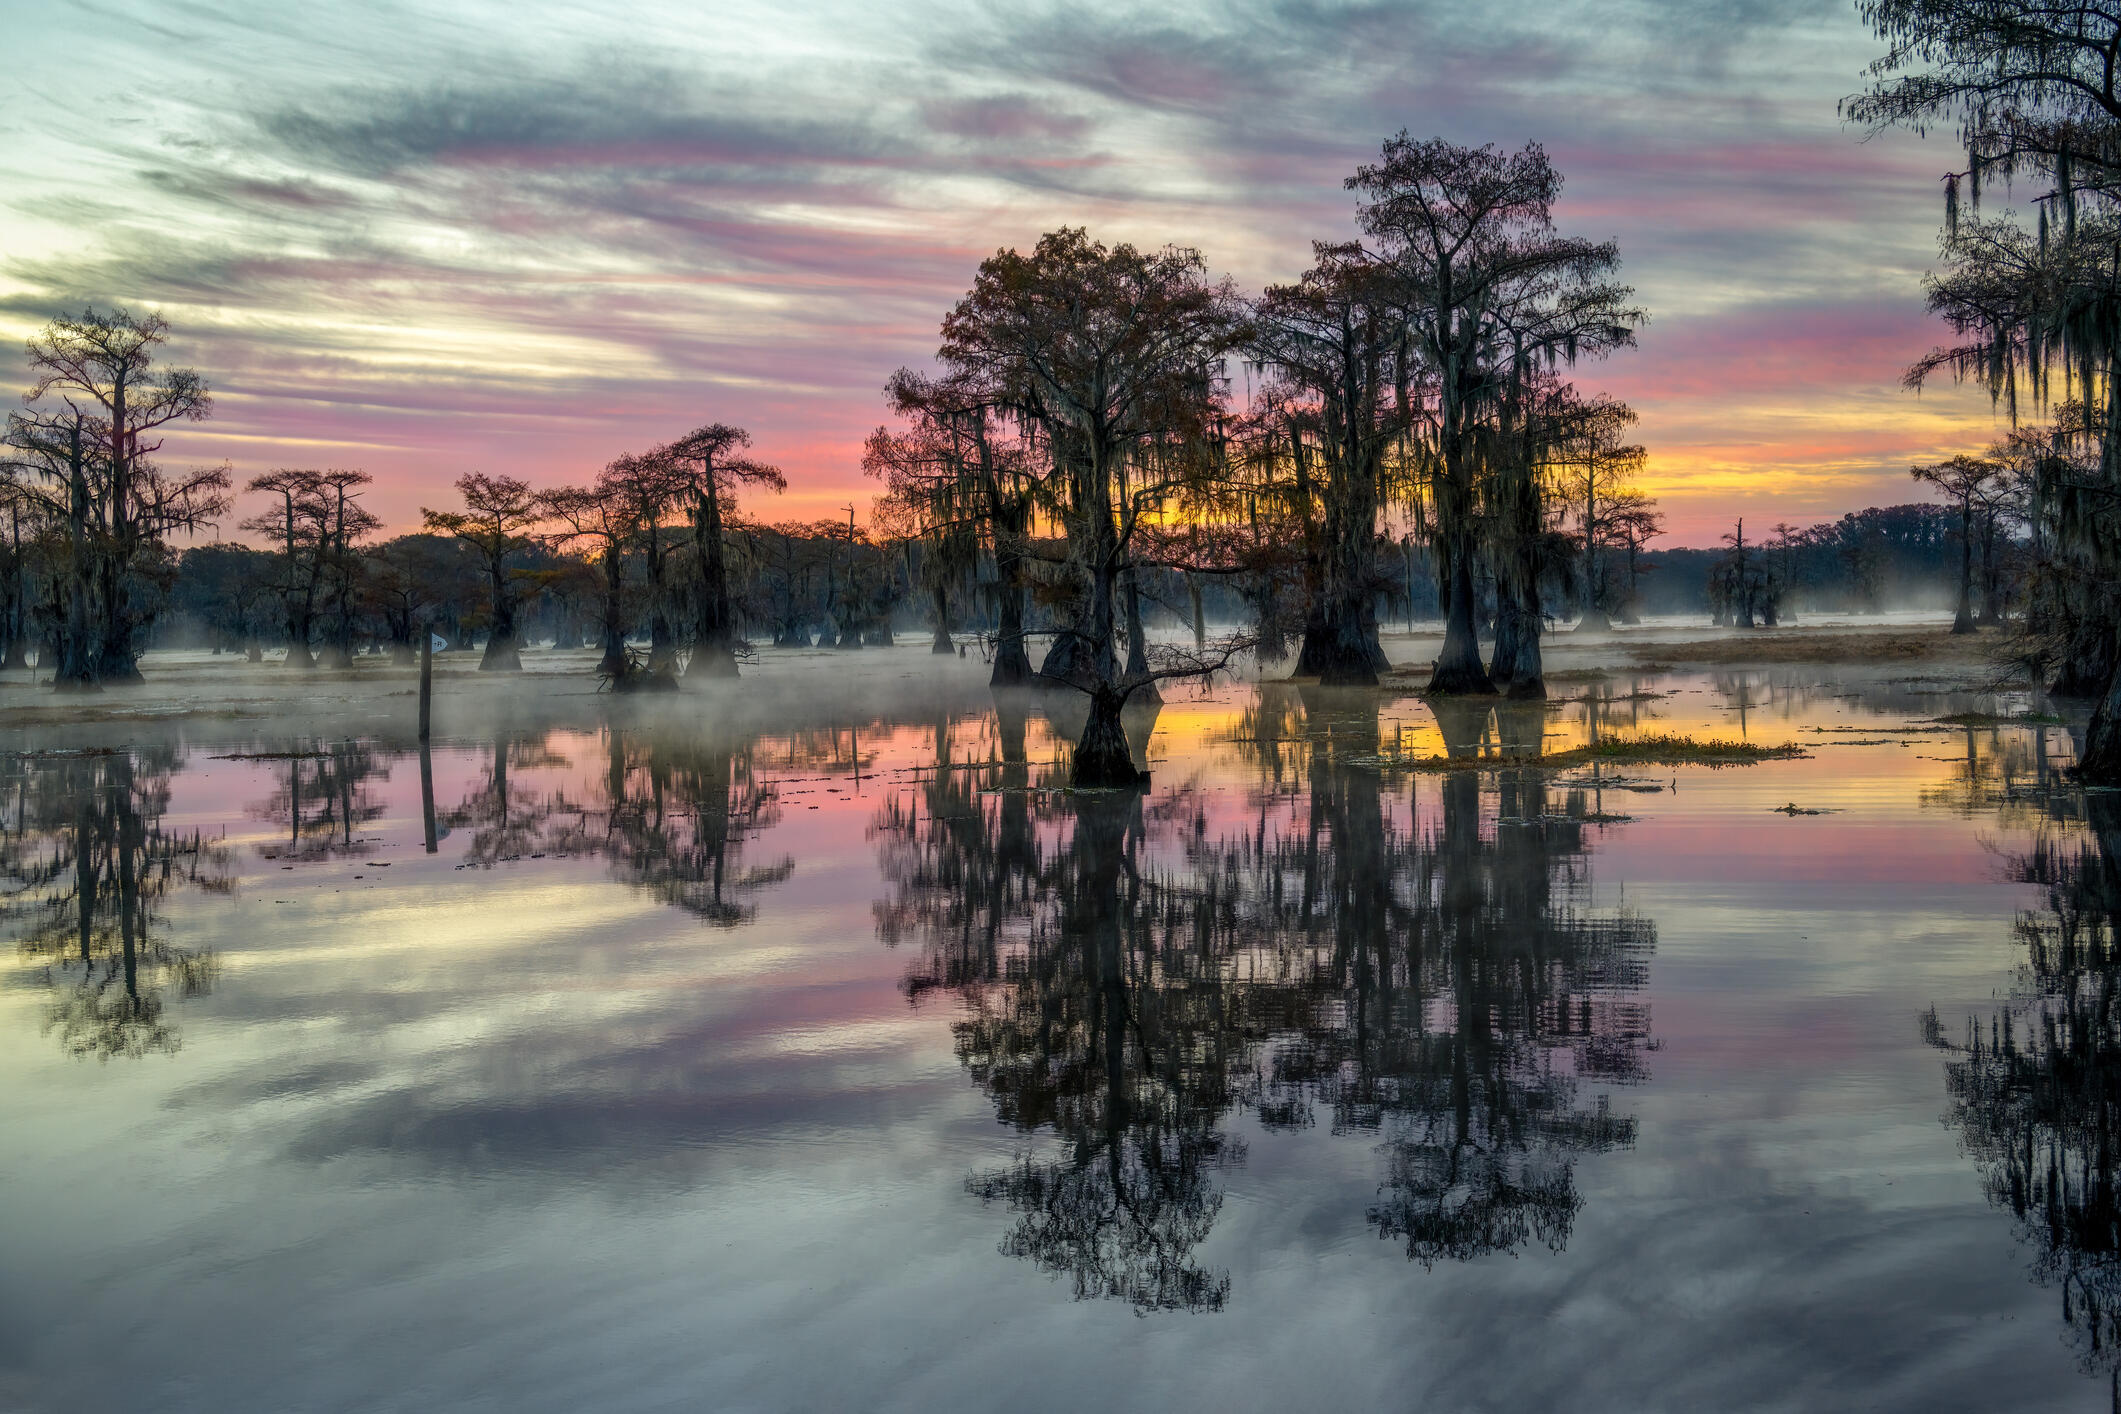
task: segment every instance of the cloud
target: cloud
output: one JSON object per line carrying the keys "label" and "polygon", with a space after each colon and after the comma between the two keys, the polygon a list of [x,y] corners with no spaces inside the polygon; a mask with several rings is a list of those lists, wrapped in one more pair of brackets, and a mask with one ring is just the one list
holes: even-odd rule
{"label": "cloud", "polygon": [[38,138],[1,161],[23,235],[0,266],[0,319],[19,331],[82,299],[159,305],[223,395],[216,421],[186,434],[198,451],[271,462],[275,440],[310,436],[376,450],[379,511],[408,517],[418,482],[489,448],[546,482],[711,417],[747,424],[813,500],[862,493],[858,440],[883,414],[877,390],[892,368],[928,357],[939,319],[985,254],[1068,222],[1120,240],[1191,242],[1248,286],[1293,277],[1316,239],[1353,234],[1345,175],[1397,129],[1510,145],[1542,138],[1567,178],[1564,227],[1616,242],[1654,321],[1640,351],[1585,376],[1628,386],[1652,449],[1696,447],[1706,400],[1757,430],[1793,400],[1870,418],[1902,416],[1868,396],[1925,346],[1915,277],[1931,255],[1940,153],[1904,137],[1860,144],[1832,111],[1875,46],[1839,0],[1578,0],[1516,15],[1429,0],[1403,4],[1276,0],[1165,9],[1059,4],[997,11],[935,0],[888,15],[820,0],[773,12],[644,11],[637,39],[557,8],[478,2],[459,14],[320,15],[329,43],[279,13],[185,5],[163,18],[194,38],[180,46],[70,8],[34,17],[25,91],[93,68],[139,75],[103,127],[58,126],[44,110],[0,99],[0,120]]}

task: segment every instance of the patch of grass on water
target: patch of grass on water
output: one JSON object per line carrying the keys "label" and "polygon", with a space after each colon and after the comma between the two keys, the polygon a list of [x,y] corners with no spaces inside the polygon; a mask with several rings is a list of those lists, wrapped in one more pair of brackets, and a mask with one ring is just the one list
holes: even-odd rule
{"label": "patch of grass on water", "polygon": [[1749,742],[1718,739],[1697,739],[1678,734],[1654,733],[1630,737],[1609,739],[1543,760],[1557,761],[1564,757],[1601,762],[1630,762],[1661,765],[1703,764],[1714,766],[1757,763],[1761,761],[1805,758],[1809,754],[1796,744],[1764,746]]}
{"label": "patch of grass on water", "polygon": [[1764,761],[1808,758],[1809,753],[1795,744],[1771,746],[1720,739],[1697,739],[1678,734],[1656,733],[1609,740],[1545,755],[1501,755],[1415,758],[1390,755],[1360,759],[1358,763],[1422,771],[1513,769],[1568,769],[1589,764],[1627,763],[1664,766],[1699,765],[1718,767],[1756,764]]}

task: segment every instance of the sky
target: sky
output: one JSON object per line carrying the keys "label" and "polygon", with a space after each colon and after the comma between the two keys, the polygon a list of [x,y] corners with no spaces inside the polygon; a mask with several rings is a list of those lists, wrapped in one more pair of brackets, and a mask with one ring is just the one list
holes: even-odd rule
{"label": "sky", "polygon": [[88,303],[160,310],[174,327],[167,357],[207,375],[215,416],[170,436],[165,461],[232,464],[239,480],[279,466],[359,466],[376,476],[369,503],[391,529],[411,528],[465,470],[514,474],[540,486],[587,481],[607,461],[716,420],[744,426],[792,484],[765,518],[815,519],[868,509],[878,489],[858,464],[892,370],[932,359],[940,321],[987,255],[1070,224],[1108,241],[1190,245],[1247,291],[1297,276],[1314,242],[1355,235],[1347,176],[1397,130],[1465,143],[1543,144],[1567,182],[1555,218],[1564,233],[1614,241],[1650,320],[1636,349],[1576,370],[1577,385],[1631,402],[1673,544],[1708,544],[1738,516],[1761,526],[1925,498],[1907,466],[1982,446],[2003,430],[1984,391],[1941,384],[1907,393],[1900,373],[1941,338],[1919,289],[1936,251],[1950,136],[1865,135],[1836,116],[1879,48],[1846,0],[1419,0],[1398,4],[1255,0],[1125,6],[801,0],[571,5],[537,0],[291,5],[272,0],[0,0],[0,358],[25,385],[20,343],[56,312]]}

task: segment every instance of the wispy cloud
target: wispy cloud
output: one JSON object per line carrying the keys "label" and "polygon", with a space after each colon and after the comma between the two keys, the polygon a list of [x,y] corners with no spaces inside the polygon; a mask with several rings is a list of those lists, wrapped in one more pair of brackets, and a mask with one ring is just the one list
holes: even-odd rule
{"label": "wispy cloud", "polygon": [[[447,14],[385,4],[298,18],[278,6],[100,0],[39,9],[25,21],[19,84],[0,97],[1,172],[12,231],[0,269],[0,323],[21,334],[55,309],[88,300],[162,306],[221,393],[217,419],[189,434],[182,451],[258,468],[334,446],[378,473],[377,509],[403,523],[436,478],[503,462],[543,482],[583,476],[612,455],[709,419],[743,422],[793,474],[792,515],[868,493],[856,463],[888,372],[932,352],[937,321],[985,254],[1066,221],[1129,240],[1185,240],[1249,285],[1294,275],[1313,239],[1352,231],[1345,174],[1399,127],[1469,141],[1544,141],[1568,177],[1562,220],[1619,245],[1655,320],[1640,352],[1583,375],[1640,401],[1658,488],[1689,530],[1780,478],[1824,510],[1905,497],[1885,449],[1985,436],[1986,403],[1946,392],[1917,405],[1896,389],[1899,368],[1928,344],[1914,281],[1933,251],[1938,153],[1901,137],[1860,144],[1832,111],[1873,48],[1844,0],[1579,0],[1513,13],[1430,0],[1401,4],[1277,0],[1173,7],[794,4],[649,8],[621,29],[571,7],[475,0]],[[122,91],[83,90],[81,73],[125,73]]]}

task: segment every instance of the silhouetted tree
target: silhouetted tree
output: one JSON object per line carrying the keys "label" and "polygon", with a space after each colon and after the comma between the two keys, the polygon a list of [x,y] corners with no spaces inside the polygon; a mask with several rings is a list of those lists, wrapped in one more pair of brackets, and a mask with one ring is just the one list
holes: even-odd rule
{"label": "silhouetted tree", "polygon": [[412,534],[393,538],[373,547],[367,554],[361,587],[367,610],[377,620],[397,662],[409,666],[417,657],[416,643],[440,623],[461,624],[480,589],[478,571],[469,554],[454,537]]}
{"label": "silhouetted tree", "polygon": [[1601,397],[1576,404],[1565,416],[1552,456],[1559,474],[1558,498],[1574,519],[1582,560],[1582,611],[1578,628],[1596,631],[1610,627],[1615,606],[1609,564],[1612,551],[1628,543],[1624,518],[1654,507],[1654,502],[1638,491],[1630,498],[1630,483],[1648,460],[1645,447],[1624,440],[1638,418],[1632,407],[1615,399]]}
{"label": "silhouetted tree", "polygon": [[70,566],[64,614],[51,625],[60,648],[53,685],[77,690],[104,682],[138,682],[139,635],[154,617],[169,560],[166,537],[208,524],[227,508],[227,468],[168,474],[151,459],[164,443],[159,431],[174,422],[203,420],[213,407],[206,384],[194,370],[158,366],[155,353],[168,336],[162,317],[92,309],[53,320],[27,345],[33,380],[24,411],[9,414],[6,465],[19,495],[36,499],[66,531]]}
{"label": "silhouetted tree", "polygon": [[[2082,401],[2062,422],[2094,455],[2043,459],[2034,504],[2037,552],[2055,564],[2039,606],[2059,621],[2038,627],[2042,655],[2068,654],[2057,675],[2074,686],[2095,684],[2097,698],[2078,769],[2093,782],[2121,783],[2121,602],[2121,425],[2121,102],[2115,76],[2121,14],[2097,7],[2056,7],[1977,0],[1859,0],[1858,12],[1890,47],[1872,66],[1875,83],[1843,106],[1849,117],[1874,129],[1956,123],[1967,166],[1947,174],[1943,268],[1925,279],[1930,307],[1958,339],[1917,361],[1906,378],[1915,387],[1940,370],[1983,382],[2016,419],[2022,388],[2038,406],[2056,390]],[[1978,211],[1984,182],[2037,178],[2035,232],[2012,217],[1962,215],[1962,196]]]}
{"label": "silhouetted tree", "polygon": [[306,669],[319,665],[311,650],[320,613],[326,617],[324,667],[350,668],[356,597],[361,588],[363,562],[358,545],[382,523],[358,503],[359,488],[372,482],[372,476],[360,470],[282,468],[253,478],[244,489],[277,497],[279,505],[242,521],[241,529],[279,540],[282,549],[279,588],[285,612],[289,666]]}
{"label": "silhouetted tree", "polygon": [[[1434,693],[1488,693],[1495,687],[1480,660],[1474,618],[1480,503],[1495,415],[1531,373],[1631,345],[1644,312],[1629,303],[1632,291],[1607,279],[1619,262],[1616,246],[1557,235],[1550,214],[1562,182],[1537,143],[1512,155],[1401,135],[1385,142],[1379,162],[1361,166],[1347,184],[1362,194],[1357,220],[1379,259],[1390,267],[1414,349],[1435,376],[1435,404],[1426,451],[1431,536],[1446,597],[1446,636],[1428,687]],[[1541,608],[1522,585],[1507,586],[1497,613],[1535,654]]]}
{"label": "silhouetted tree", "polygon": [[1915,465],[1909,469],[1913,478],[1939,488],[1952,502],[1959,513],[1960,569],[1952,634],[1975,633],[1975,551],[1977,507],[1988,501],[2004,470],[1999,462],[1987,458],[1961,455],[1936,463]]}
{"label": "silhouetted tree", "polygon": [[1315,499],[1320,510],[1316,569],[1296,672],[1328,683],[1374,684],[1387,663],[1377,636],[1375,604],[1384,582],[1376,562],[1379,514],[1405,469],[1406,444],[1422,411],[1418,401],[1424,373],[1402,317],[1394,272],[1356,245],[1314,244],[1314,264],[1295,284],[1270,287],[1254,308],[1253,356],[1276,375],[1267,396],[1287,444],[1294,494],[1302,504]]}
{"label": "silhouetted tree", "polygon": [[521,667],[516,621],[517,591],[510,570],[534,541],[530,533],[538,524],[543,510],[535,493],[519,478],[474,472],[461,476],[455,484],[465,503],[465,511],[421,511],[428,530],[455,536],[479,558],[486,573],[489,602],[488,640],[480,664],[481,671],[519,671]]}
{"label": "silhouetted tree", "polygon": [[227,649],[244,653],[249,662],[261,659],[261,638],[269,622],[271,602],[276,595],[280,567],[274,555],[239,544],[208,544],[187,549],[182,555],[171,601],[178,611],[192,616],[208,633],[216,652]]}
{"label": "silhouetted tree", "polygon": [[786,478],[777,468],[738,454],[751,443],[747,432],[721,423],[696,428],[659,453],[685,474],[696,571],[698,575],[696,636],[692,656],[686,667],[686,677],[736,676],[739,635],[725,556],[724,521],[734,510],[734,494],[739,486],[765,487],[777,492],[786,490]]}
{"label": "silhouetted tree", "polygon": [[668,455],[667,448],[656,448],[645,454],[621,456],[608,465],[598,485],[621,500],[626,518],[632,523],[641,561],[643,588],[650,629],[650,648],[646,668],[650,679],[676,679],[678,646],[671,616],[673,588],[668,579],[672,541],[665,531],[678,514],[690,480],[684,468]]}
{"label": "silhouetted tree", "polygon": [[997,624],[991,682],[996,687],[1028,683],[1033,675],[1024,640],[1025,561],[1041,477],[1033,462],[1041,450],[1024,438],[1006,436],[999,427],[1004,389],[991,387],[970,376],[936,381],[902,368],[886,385],[887,400],[908,425],[902,433],[880,428],[870,437],[864,456],[864,470],[884,480],[891,498],[905,506],[916,524],[944,537],[970,534],[982,542],[995,567],[994,599]]}
{"label": "silhouetted tree", "polygon": [[585,545],[596,560],[599,584],[597,623],[601,653],[596,672],[617,685],[629,676],[630,665],[625,642],[628,619],[625,590],[626,549],[639,532],[621,480],[608,471],[595,487],[564,487],[541,494],[543,517],[557,525],[551,539],[562,545]]}
{"label": "silhouetted tree", "polygon": [[980,391],[987,403],[1035,426],[1052,462],[1040,492],[1068,537],[1067,567],[1078,589],[1075,620],[1060,638],[1041,672],[1092,693],[1090,719],[1074,760],[1081,784],[1131,784],[1141,773],[1110,745],[1122,737],[1117,714],[1127,698],[1151,685],[1147,676],[1124,679],[1115,650],[1120,589],[1136,531],[1185,481],[1199,475],[1223,393],[1222,359],[1240,333],[1239,310],[1227,282],[1210,283],[1198,252],[1176,247],[1153,253],[1091,241],[1081,228],[1046,234],[1029,255],[1006,249],[982,263],[972,289],[945,318],[938,357],[951,378]]}

